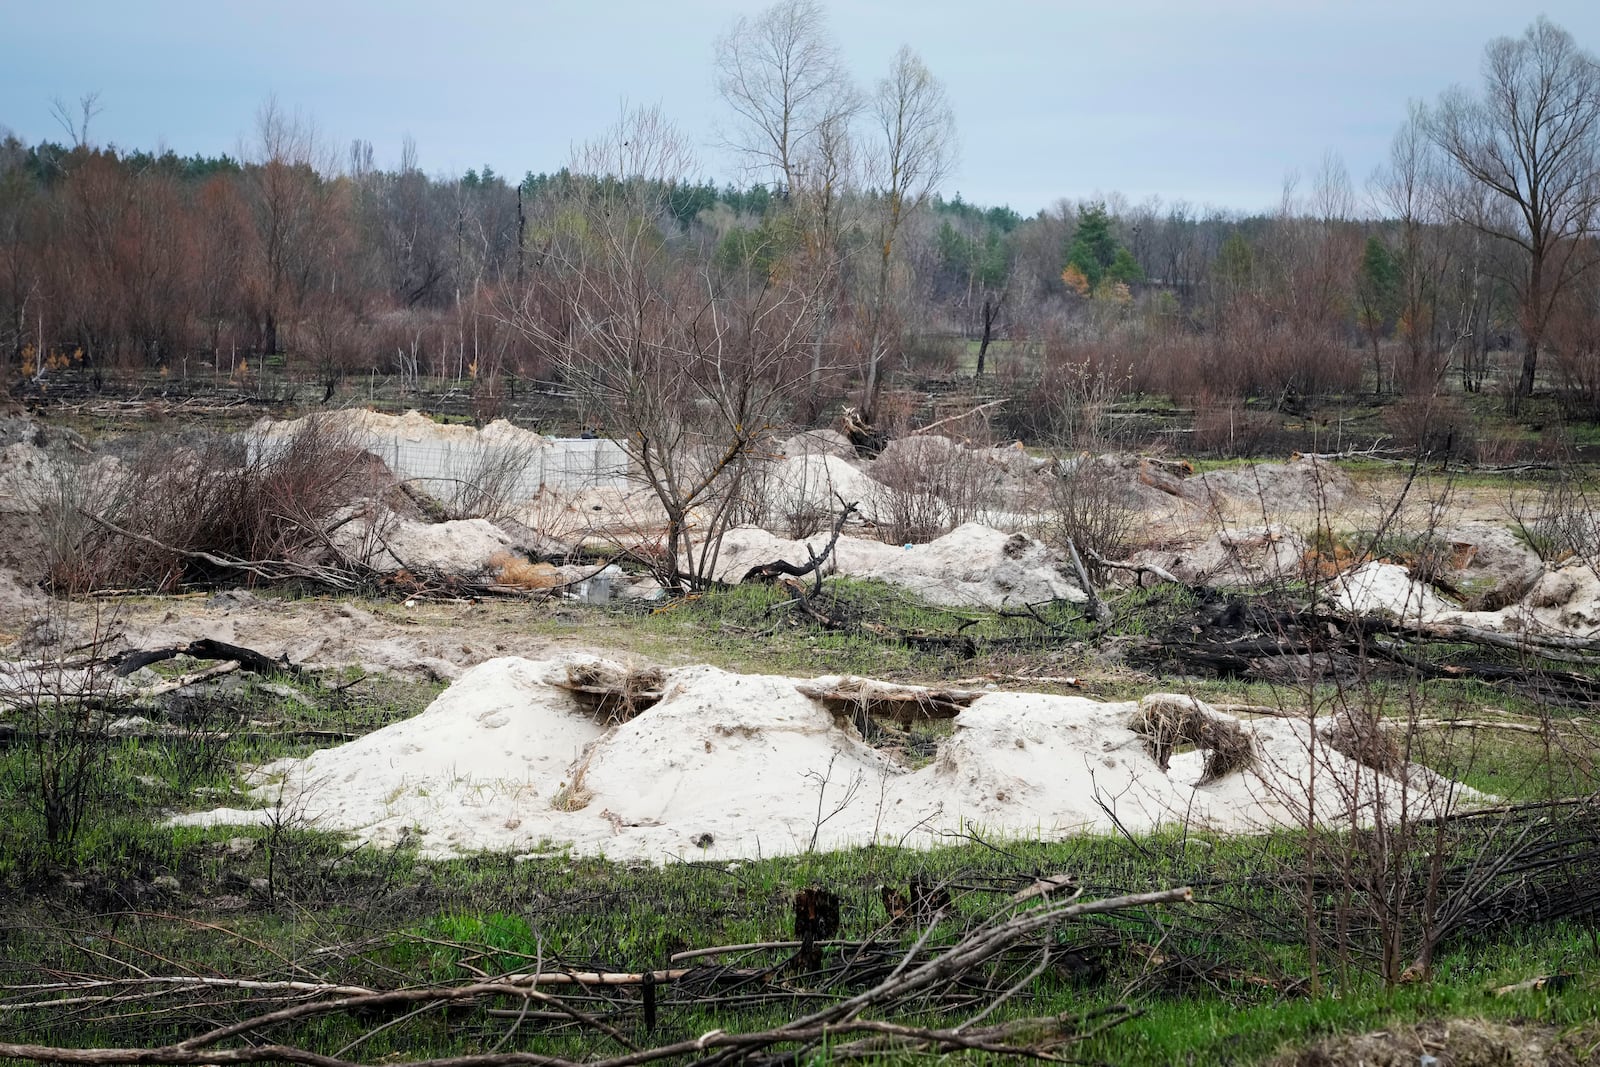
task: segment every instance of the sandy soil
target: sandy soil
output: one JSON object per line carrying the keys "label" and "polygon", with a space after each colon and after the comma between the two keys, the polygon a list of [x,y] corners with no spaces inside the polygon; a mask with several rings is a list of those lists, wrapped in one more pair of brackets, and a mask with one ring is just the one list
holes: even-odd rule
{"label": "sandy soil", "polygon": [[[597,664],[590,656],[533,660],[502,657],[472,668],[421,714],[341,746],[262,767],[255,775],[265,810],[222,809],[178,817],[181,824],[250,824],[285,816],[381,845],[417,839],[425,855],[444,857],[484,849],[530,853],[562,850],[656,863],[689,856],[736,859],[883,842],[933,846],[972,830],[999,838],[1059,838],[1085,832],[1147,832],[1169,825],[1248,833],[1306,821],[1308,807],[1324,822],[1366,821],[1404,802],[1415,809],[1446,801],[1451,785],[1417,766],[1396,777],[1358,765],[1312,738],[1312,723],[1281,718],[1235,719],[1184,696],[1158,695],[1136,702],[1103,703],[1080,697],[1011,691],[983,695],[958,715],[931,764],[915,769],[872,745],[800,686],[828,688],[840,680],[735,674],[700,665],[665,671],[659,703],[614,726],[581,704],[562,683]],[[1210,775],[1210,748],[1199,744],[1158,761],[1140,728],[1179,704],[1239,734],[1250,756]],[[600,668],[620,676],[627,667],[601,663]]]}

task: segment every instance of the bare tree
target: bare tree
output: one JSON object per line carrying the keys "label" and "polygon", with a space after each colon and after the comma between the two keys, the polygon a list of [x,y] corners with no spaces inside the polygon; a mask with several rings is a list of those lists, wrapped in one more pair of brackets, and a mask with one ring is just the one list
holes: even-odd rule
{"label": "bare tree", "polygon": [[1426,119],[1427,133],[1469,180],[1468,194],[1454,199],[1452,212],[1464,222],[1520,250],[1521,270],[1510,280],[1519,305],[1525,352],[1516,396],[1528,396],[1533,390],[1539,349],[1553,309],[1563,290],[1596,261],[1594,241],[1600,204],[1600,63],[1592,53],[1578,48],[1571,35],[1541,15],[1519,38],[1499,37],[1486,47],[1482,98],[1475,98],[1459,87],[1446,93]]}
{"label": "bare tree", "polygon": [[771,432],[807,375],[806,356],[816,289],[809,279],[780,277],[749,267],[719,270],[689,247],[677,247],[665,196],[693,165],[679,133],[655,108],[627,113],[609,134],[585,147],[575,162],[570,197],[548,232],[540,263],[509,320],[552,357],[566,383],[630,456],[634,476],[651,491],[666,517],[656,574],[671,589],[698,585],[713,572],[722,532],[730,522],[745,459]]}
{"label": "bare tree", "polygon": [[858,107],[856,94],[840,62],[837,46],[826,30],[824,10],[818,0],[783,0],[752,18],[741,18],[716,43],[717,88],[743,126],[735,147],[759,170],[775,175],[789,191],[798,187],[802,162],[832,138]]}
{"label": "bare tree", "polygon": [[1396,326],[1408,360],[1403,377],[1407,391],[1432,391],[1447,368],[1450,353],[1460,337],[1447,337],[1439,303],[1443,298],[1444,282],[1453,263],[1446,225],[1443,162],[1426,134],[1422,112],[1414,108],[1412,116],[1392,140],[1389,163],[1374,174],[1370,187],[1377,210],[1395,222]]}
{"label": "bare tree", "polygon": [[859,95],[840,62],[837,45],[827,31],[824,8],[815,0],[783,0],[752,18],[741,18],[716,43],[717,86],[740,125],[733,146],[754,170],[782,183],[786,208],[800,242],[796,266],[810,278],[821,295],[814,308],[810,381],[814,391],[821,386],[827,336],[832,325],[841,275],[844,193],[853,185],[855,156],[851,125],[860,107]]}
{"label": "bare tree", "polygon": [[74,148],[84,148],[89,146],[89,127],[92,119],[100,113],[102,109],[98,102],[100,94],[98,90],[83,95],[78,102],[78,113],[76,118],[64,99],[58,96],[52,98],[50,110],[51,114],[67,133],[71,140]]}
{"label": "bare tree", "polygon": [[877,190],[879,202],[875,227],[876,277],[869,299],[863,350],[866,362],[860,412],[861,422],[870,427],[875,420],[889,329],[891,267],[897,238],[906,219],[922,207],[952,166],[955,134],[954,119],[943,87],[911,48],[903,45],[894,58],[889,75],[878,84],[871,111],[882,136],[867,168],[869,184]]}
{"label": "bare tree", "polygon": [[274,98],[269,98],[257,112],[255,157],[250,172],[260,243],[258,286],[263,349],[268,355],[279,352],[282,319],[294,315],[311,283],[314,263],[325,236],[326,198],[318,168],[329,169],[315,124],[298,113],[286,113]]}

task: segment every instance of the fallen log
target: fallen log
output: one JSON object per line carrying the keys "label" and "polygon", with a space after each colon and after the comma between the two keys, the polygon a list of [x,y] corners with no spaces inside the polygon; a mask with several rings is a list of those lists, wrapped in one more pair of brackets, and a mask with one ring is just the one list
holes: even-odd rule
{"label": "fallen log", "polygon": [[297,676],[302,673],[301,668],[288,662],[287,656],[274,660],[254,650],[209,638],[200,638],[187,645],[148,650],[131,650],[112,657],[109,662],[117,676],[125,677],[148,665],[182,656],[198,659],[221,661],[236,660],[240,669],[263,676],[282,674]]}

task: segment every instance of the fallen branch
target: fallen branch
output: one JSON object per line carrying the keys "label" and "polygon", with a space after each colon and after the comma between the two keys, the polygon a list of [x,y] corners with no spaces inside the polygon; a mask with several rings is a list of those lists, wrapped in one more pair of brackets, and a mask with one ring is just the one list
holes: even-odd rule
{"label": "fallen branch", "polygon": [[925,434],[941,426],[970,417],[988,409],[1004,404],[1008,398],[1002,398],[987,402],[964,412],[943,418],[927,425],[911,431],[908,436],[917,436]]}
{"label": "fallen branch", "polygon": [[[1191,889],[1183,888],[1083,902],[1073,899],[1053,901],[979,928],[924,963],[912,965],[934,927],[930,926],[885,978],[872,988],[770,1029],[743,1034],[717,1030],[654,1048],[633,1049],[609,1058],[584,1060],[588,1067],[627,1067],[681,1057],[698,1057],[709,1063],[746,1058],[781,1045],[806,1047],[827,1040],[836,1052],[835,1037],[862,1034],[893,1043],[844,1046],[851,1057],[873,1056],[890,1048],[938,1051],[967,1050],[1042,1058],[1043,1049],[1079,1041],[1105,1027],[1082,1032],[1084,1017],[1068,1014],[983,1028],[972,1026],[983,1013],[955,1027],[933,1028],[859,1018],[864,1012],[899,1003],[919,1003],[925,992],[944,985],[1063,922],[1077,917],[1192,900]],[[425,1008],[505,997],[537,1002],[567,1012],[585,1024],[624,1040],[609,1024],[579,1012],[535,987],[541,984],[608,984],[609,972],[542,972],[456,986],[384,991],[306,983],[244,983],[226,979],[176,978],[200,987],[233,982],[240,988],[274,988],[313,996],[328,990],[333,999],[300,1002],[215,1028],[163,1047],[87,1048],[0,1042],[0,1057],[47,1063],[86,1065],[170,1065],[290,1063],[316,1067],[357,1067],[358,1062],[286,1044],[265,1042],[265,1032],[282,1024],[335,1014],[355,1014],[414,1005]],[[572,1067],[579,1062],[534,1052],[492,1052],[414,1061],[410,1067]],[[643,985],[646,975],[687,973],[669,970],[627,975]],[[1113,1008],[1108,1026],[1129,1016],[1125,1009]],[[128,979],[128,983],[162,984],[162,980]],[[223,1043],[243,1038],[253,1043],[228,1047]]]}
{"label": "fallen branch", "polygon": [[1084,679],[1074,676],[1049,676],[995,673],[953,680],[948,683],[953,686],[964,686],[986,684],[1052,685],[1079,688],[1083,687]]}
{"label": "fallen branch", "polygon": [[1085,549],[1083,554],[1100,567],[1113,570],[1132,572],[1142,579],[1143,575],[1148,573],[1163,581],[1173,584],[1188,585],[1169,571],[1157,565],[1108,560],[1099,553],[1091,549]]}
{"label": "fallen branch", "polygon": [[[829,540],[820,555],[812,555],[809,563],[802,567],[780,560],[753,566],[747,570],[740,582],[775,582],[780,576],[804,577],[815,572],[820,574],[820,569],[832,553],[841,535],[842,529],[850,515],[857,512],[857,502],[846,502],[835,520]],[[808,555],[811,548],[807,545]]]}
{"label": "fallen branch", "polygon": [[274,660],[254,650],[209,638],[200,638],[184,646],[149,650],[130,650],[112,658],[110,662],[116,675],[123,678],[146,666],[182,655],[197,659],[225,661],[235,661],[240,669],[260,675],[287,674],[297,676],[302,673],[301,668],[288,662],[286,657]]}
{"label": "fallen branch", "polygon": [[855,677],[844,677],[830,687],[807,683],[797,684],[796,688],[801,694],[821,703],[837,716],[849,717],[860,714],[893,719],[908,728],[915,719],[951,719],[971,705],[982,693],[973,691],[901,686]]}
{"label": "fallen branch", "polygon": [[240,669],[240,663],[236,660],[228,660],[207,668],[134,690],[133,697],[146,699],[176,691]]}

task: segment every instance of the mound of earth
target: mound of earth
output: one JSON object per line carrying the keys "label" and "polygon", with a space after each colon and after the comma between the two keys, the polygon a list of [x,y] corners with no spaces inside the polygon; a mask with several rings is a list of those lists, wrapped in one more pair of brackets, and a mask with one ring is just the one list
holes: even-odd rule
{"label": "mound of earth", "polygon": [[1544,574],[1544,566],[1538,555],[1506,527],[1484,522],[1473,522],[1440,530],[1434,538],[1440,557],[1436,562],[1438,577],[1452,588],[1468,610],[1497,610],[1510,605],[1528,593]]}
{"label": "mound of earth", "polygon": [[[494,659],[468,671],[423,713],[338,747],[262,767],[254,775],[265,810],[222,809],[177,817],[179,824],[248,824],[283,816],[382,846],[417,839],[425,855],[442,857],[486,849],[535,854],[561,849],[655,863],[683,857],[743,858],[888,842],[935,845],[947,834],[975,828],[999,837],[1060,837],[1083,832],[1146,831],[1180,823],[1227,832],[1303,823],[1308,796],[1318,816],[1335,823],[1368,816],[1399,796],[1399,781],[1311,742],[1309,723],[1276,718],[1244,721],[1179,695],[1116,703],[1033,693],[984,693],[958,714],[931,764],[915,770],[865,743],[852,724],[812,695],[842,681],[733,674],[705,666],[643,672],[578,656],[546,660]],[[579,680],[596,676],[649,679],[636,690],[655,702],[617,725],[572,689]],[[1410,767],[1412,806],[1444,794],[1446,782]]]}
{"label": "mound of earth", "polygon": [[1305,539],[1286,526],[1271,525],[1222,529],[1188,549],[1145,550],[1134,555],[1132,562],[1161,566],[1186,583],[1217,588],[1277,587],[1300,580],[1307,546]]}
{"label": "mound of earth", "polygon": [[1293,514],[1337,511],[1355,495],[1355,487],[1347,474],[1332,463],[1305,457],[1298,457],[1286,463],[1260,463],[1199,474],[1183,482],[1183,494],[1195,503],[1215,510],[1234,510],[1243,515],[1252,515],[1269,521]]}
{"label": "mound of earth", "polygon": [[1591,638],[1600,634],[1600,564],[1576,558],[1553,570],[1542,571],[1522,598],[1498,610],[1471,610],[1441,595],[1431,584],[1420,580],[1405,566],[1387,562],[1370,562],[1341,575],[1332,585],[1333,602],[1346,613],[1385,615],[1413,625],[1451,624],[1509,633],[1539,633]]}

